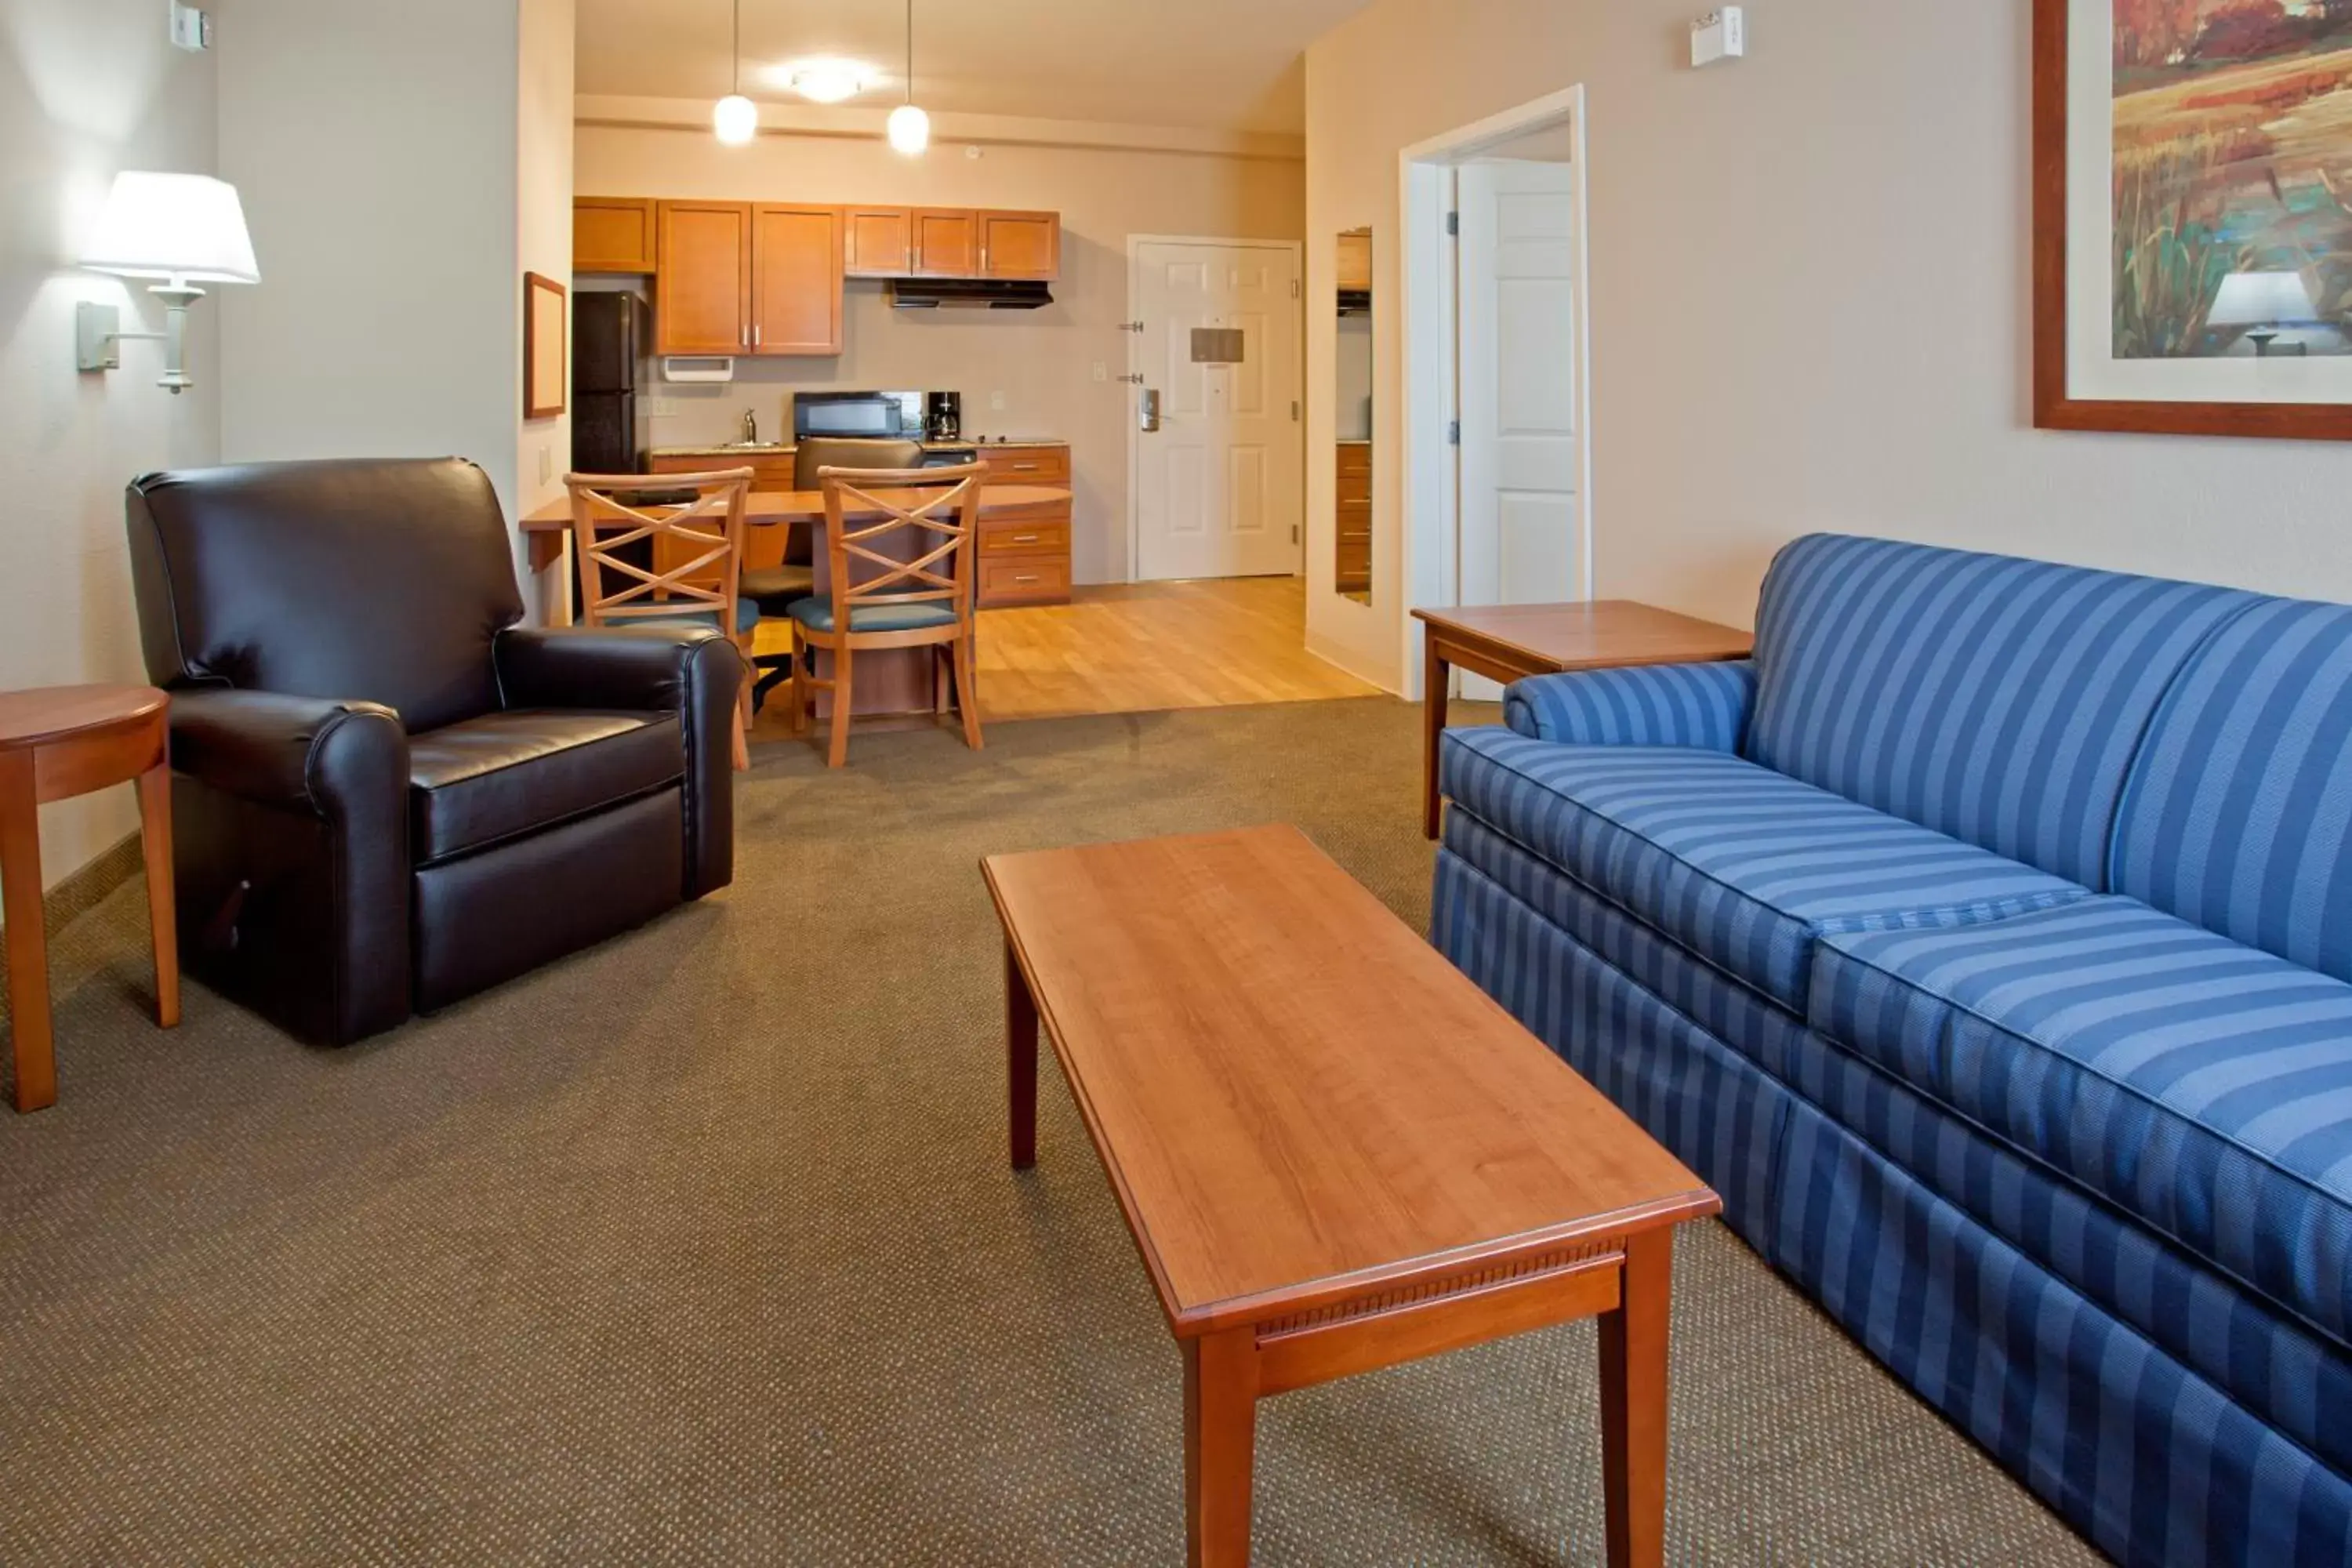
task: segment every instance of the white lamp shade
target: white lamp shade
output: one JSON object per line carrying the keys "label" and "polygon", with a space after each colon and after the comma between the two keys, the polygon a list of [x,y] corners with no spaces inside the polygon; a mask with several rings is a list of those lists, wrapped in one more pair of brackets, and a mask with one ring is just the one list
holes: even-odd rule
{"label": "white lamp shade", "polygon": [[100,218],[84,248],[81,264],[88,268],[127,276],[253,284],[260,281],[257,266],[236,188],[221,180],[194,174],[125,171],[117,174]]}
{"label": "white lamp shade", "polygon": [[929,121],[926,111],[912,103],[901,104],[891,111],[887,123],[887,135],[890,146],[900,153],[912,156],[926,151],[929,136]]}
{"label": "white lamp shade", "polygon": [[2222,327],[2310,322],[2317,320],[2316,305],[2303,275],[2299,271],[2232,273],[2224,279],[2207,320],[2210,326]]}
{"label": "white lamp shade", "polygon": [[740,145],[751,142],[757,134],[759,121],[758,108],[752,100],[739,93],[720,99],[715,106],[713,116],[714,132],[719,141],[730,145]]}

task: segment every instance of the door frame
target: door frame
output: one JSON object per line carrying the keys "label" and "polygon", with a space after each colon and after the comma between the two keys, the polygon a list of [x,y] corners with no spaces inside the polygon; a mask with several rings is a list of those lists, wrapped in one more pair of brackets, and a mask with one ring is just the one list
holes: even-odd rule
{"label": "door frame", "polygon": [[[1126,374],[1130,376],[1144,374],[1140,261],[1141,248],[1152,245],[1184,245],[1284,251],[1292,258],[1297,308],[1291,319],[1300,412],[1293,426],[1299,453],[1297,537],[1292,576],[1304,573],[1306,541],[1305,367],[1304,241],[1178,235],[1129,234],[1127,245],[1128,302],[1125,327],[1129,347]],[[1139,405],[1142,384],[1131,383],[1124,387],[1127,410],[1127,545],[1123,582],[1139,584],[1140,529],[1140,449]]]}
{"label": "door frame", "polygon": [[1399,155],[1400,210],[1402,216],[1403,432],[1402,514],[1405,592],[1398,597],[1396,619],[1406,698],[1423,699],[1420,623],[1412,618],[1412,608],[1453,605],[1459,594],[1461,496],[1459,449],[1447,439],[1448,424],[1459,416],[1460,254],[1445,229],[1447,214],[1456,209],[1457,166],[1534,132],[1564,126],[1570,131],[1576,181],[1576,400],[1580,413],[1578,465],[1582,585],[1587,600],[1594,596],[1594,528],[1590,257],[1590,137],[1586,88],[1580,83],[1404,148]]}

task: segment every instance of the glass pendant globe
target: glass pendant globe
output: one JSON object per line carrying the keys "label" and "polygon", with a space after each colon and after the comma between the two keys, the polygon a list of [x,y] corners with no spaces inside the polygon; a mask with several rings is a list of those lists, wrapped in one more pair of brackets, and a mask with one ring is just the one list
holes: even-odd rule
{"label": "glass pendant globe", "polygon": [[887,134],[889,145],[899,153],[911,156],[922,153],[927,149],[929,134],[929,114],[917,105],[908,103],[892,110],[887,123]]}
{"label": "glass pendant globe", "polygon": [[752,100],[740,94],[731,94],[717,101],[713,113],[714,131],[718,140],[726,144],[740,145],[751,142],[758,132],[759,110]]}

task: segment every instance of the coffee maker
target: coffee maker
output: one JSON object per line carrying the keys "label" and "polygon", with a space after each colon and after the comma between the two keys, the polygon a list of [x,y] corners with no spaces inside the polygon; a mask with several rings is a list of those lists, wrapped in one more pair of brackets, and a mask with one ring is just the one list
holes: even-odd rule
{"label": "coffee maker", "polygon": [[927,439],[936,442],[951,442],[962,438],[961,393],[954,391],[933,391],[926,395],[925,412]]}

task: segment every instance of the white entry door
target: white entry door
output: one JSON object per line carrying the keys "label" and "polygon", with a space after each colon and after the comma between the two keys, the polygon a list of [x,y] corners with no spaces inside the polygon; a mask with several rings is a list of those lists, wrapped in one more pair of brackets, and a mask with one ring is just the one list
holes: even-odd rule
{"label": "white entry door", "polygon": [[1136,579],[1153,580],[1294,574],[1302,561],[1303,429],[1299,422],[1303,319],[1299,293],[1299,257],[1296,247],[1155,240],[1138,245],[1133,285],[1136,319],[1143,323],[1133,364],[1142,382],[1136,394]]}
{"label": "white entry door", "polygon": [[[1581,258],[1576,168],[1566,163],[1494,161],[1467,163],[1460,167],[1460,480],[1459,598],[1465,605],[1561,603],[1588,597],[1582,488],[1585,444],[1580,395]],[[1499,689],[1481,678],[1465,677],[1465,696],[1493,698]]]}

